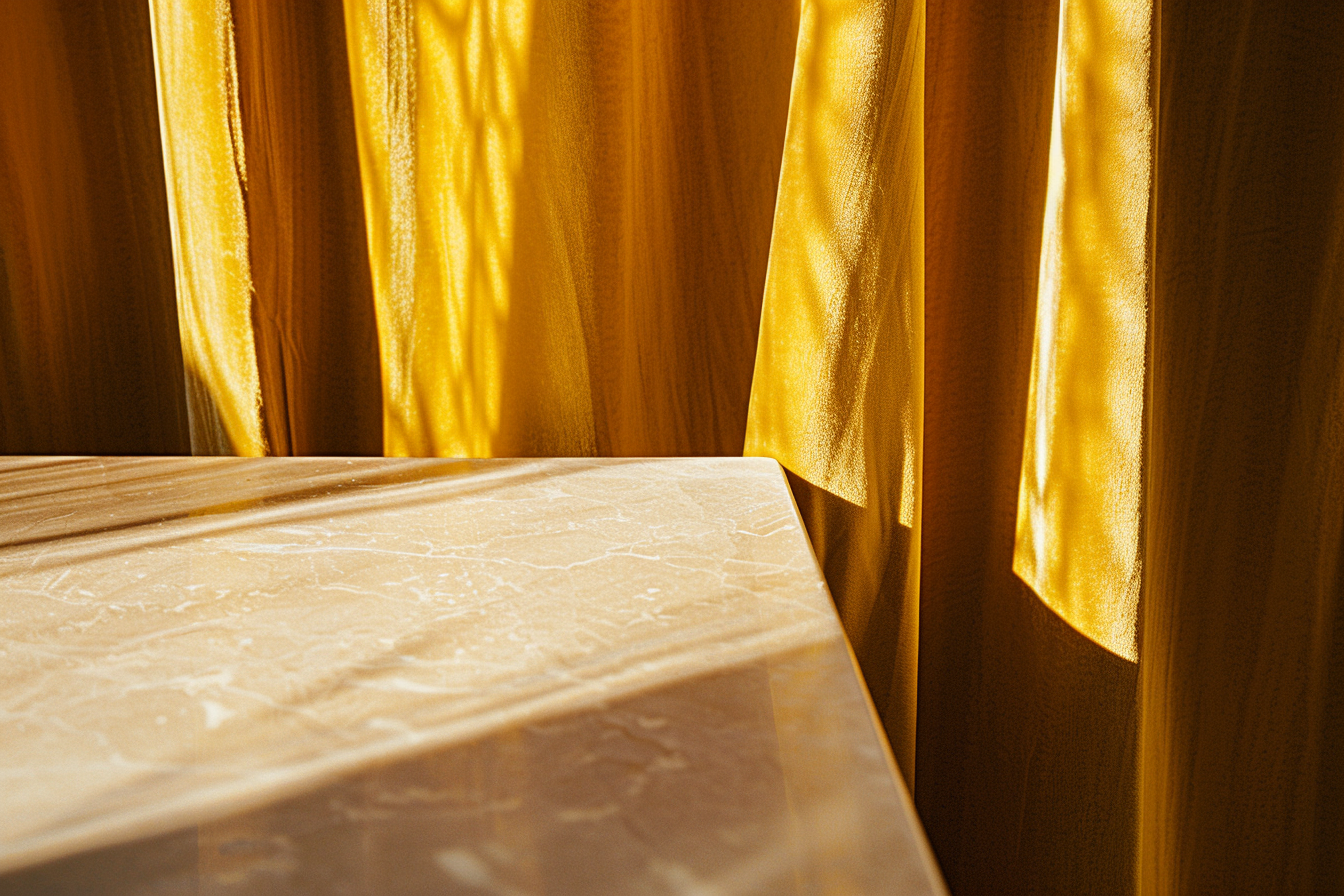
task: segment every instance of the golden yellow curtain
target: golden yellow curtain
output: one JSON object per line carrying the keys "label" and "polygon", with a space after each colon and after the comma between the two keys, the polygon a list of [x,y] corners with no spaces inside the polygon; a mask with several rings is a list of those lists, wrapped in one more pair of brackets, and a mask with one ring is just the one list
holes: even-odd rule
{"label": "golden yellow curtain", "polygon": [[919,489],[922,329],[923,8],[921,3],[828,2],[805,2],[798,34],[791,107],[781,172],[745,446],[746,454],[776,457],[788,471],[805,522],[902,770],[913,781],[916,675]]}
{"label": "golden yellow curtain", "polygon": [[361,0],[295,4],[250,0],[12,0],[0,5],[0,449],[11,452],[537,455],[757,454],[783,463],[880,716],[953,892],[1329,892],[1343,888],[1341,775],[1332,759],[1344,746],[1344,651],[1333,631],[1344,597],[1344,297],[1340,286],[1344,159],[1344,10],[1273,0],[1206,6],[1175,0],[947,0],[658,0]]}
{"label": "golden yellow curtain", "polygon": [[1013,573],[1047,207],[1061,22],[1068,12],[1059,3],[1007,0],[991,15],[975,0],[929,4],[925,79],[925,368],[915,805],[954,893],[1021,892],[1123,894],[1135,891],[1137,667],[1081,634]]}
{"label": "golden yellow curtain", "polygon": [[1142,611],[1139,864],[1142,892],[1339,892],[1344,889],[1344,764],[1344,630],[1344,565],[1344,166],[1344,8],[1237,2],[1215,17],[1187,1],[1161,0],[1155,85],[1156,174],[1152,202],[1152,331],[1148,385],[1149,459],[1146,499],[1145,588]]}
{"label": "golden yellow curtain", "polygon": [[349,0],[345,11],[383,379],[383,446],[387,454],[503,455],[520,454],[741,454],[773,209],[787,111],[798,13],[793,0],[731,5],[711,0],[652,4],[623,0],[578,4],[514,0]]}

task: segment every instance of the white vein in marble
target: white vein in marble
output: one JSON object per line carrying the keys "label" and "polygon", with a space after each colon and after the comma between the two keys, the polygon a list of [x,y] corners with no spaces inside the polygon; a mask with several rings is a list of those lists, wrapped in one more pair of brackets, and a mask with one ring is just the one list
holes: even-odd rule
{"label": "white vein in marble", "polygon": [[484,736],[493,731],[838,637],[838,623],[777,464],[757,459],[629,461],[253,460],[199,459],[13,459],[0,462],[0,870],[207,820],[307,790],[364,765]]}

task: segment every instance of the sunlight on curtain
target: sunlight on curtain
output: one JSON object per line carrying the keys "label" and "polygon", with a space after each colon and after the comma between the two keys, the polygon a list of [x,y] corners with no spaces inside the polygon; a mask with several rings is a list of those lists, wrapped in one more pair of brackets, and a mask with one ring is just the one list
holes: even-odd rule
{"label": "sunlight on curtain", "polygon": [[804,482],[800,504],[815,548],[905,774],[913,775],[915,648],[917,622],[919,459],[922,414],[923,270],[923,4],[912,0],[809,0],[803,7],[790,112],[750,406],[745,454],[774,457]]}
{"label": "sunlight on curtain", "polygon": [[741,452],[796,36],[796,0],[747,5],[698,0],[666,5],[619,0],[588,4],[422,0],[348,0],[345,9],[384,384],[385,449],[388,454],[511,455],[515,454],[604,455],[736,454]]}
{"label": "sunlight on curtain", "polygon": [[151,19],[177,291],[178,319],[186,381],[192,454],[262,455],[268,453],[261,422],[261,396],[251,318],[252,289],[244,195],[247,177],[239,106],[231,5],[225,0],[206,3],[179,3],[172,0],[151,0]]}
{"label": "sunlight on curtain", "polygon": [[513,262],[514,186],[522,161],[521,100],[527,88],[528,39],[533,8],[532,0],[348,0],[345,4],[359,150],[384,384],[384,448],[387,455],[488,456],[499,425],[502,352],[510,307],[509,275]]}
{"label": "sunlight on curtain", "polygon": [[[920,810],[955,888],[1116,893],[1191,890],[1338,891],[1344,878],[1342,639],[1344,495],[1344,8],[1266,0],[1047,0],[801,0],[349,0],[326,5],[257,0],[3,0],[0,4],[0,449],[26,453],[366,453],[470,455],[768,455],[781,461],[900,766],[913,778],[918,675]],[[1141,579],[1143,662],[1135,664]]]}
{"label": "sunlight on curtain", "polygon": [[1137,660],[1136,625],[1141,568],[1139,552],[1146,315],[1148,206],[1152,129],[1149,96],[1150,0],[1062,0],[1046,213],[1038,295],[1036,331],[1019,497],[1014,571],[1059,615],[1098,644],[1131,661]]}

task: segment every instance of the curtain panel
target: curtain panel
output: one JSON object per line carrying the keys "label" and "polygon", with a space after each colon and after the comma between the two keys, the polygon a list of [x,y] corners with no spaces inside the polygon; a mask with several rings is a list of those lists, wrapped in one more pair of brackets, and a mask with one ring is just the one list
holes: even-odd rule
{"label": "curtain panel", "polygon": [[763,455],[782,463],[900,768],[953,892],[1320,892],[1344,889],[1344,643],[1333,636],[1344,588],[1344,7],[1246,0],[1212,6],[1179,0],[762,0],[327,0],[10,0],[0,5],[0,448],[9,453],[389,455]]}

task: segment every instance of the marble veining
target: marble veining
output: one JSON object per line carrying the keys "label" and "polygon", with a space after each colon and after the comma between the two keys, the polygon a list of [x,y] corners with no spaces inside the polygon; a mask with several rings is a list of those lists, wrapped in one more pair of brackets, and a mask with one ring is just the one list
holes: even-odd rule
{"label": "marble veining", "polygon": [[[337,827],[452,801],[450,777],[371,792],[357,781],[372,767],[456,755],[521,734],[545,742],[547,725],[588,725],[588,741],[567,741],[571,764],[545,765],[552,780],[605,759],[584,743],[616,743],[642,757],[614,765],[620,786],[604,794],[596,778],[543,812],[552,826],[629,832],[639,794],[705,766],[681,745],[704,706],[677,696],[692,682],[754,668],[756,695],[714,723],[741,729],[724,744],[768,736],[775,750],[731,777],[787,776],[780,741],[792,729],[803,744],[809,718],[842,696],[851,702],[849,747],[868,743],[867,769],[886,790],[895,838],[910,811],[872,727],[829,599],[777,463],[756,459],[464,461],[305,459],[17,459],[0,460],[0,585],[6,602],[0,636],[0,871],[152,836],[195,825],[204,832],[323,793],[324,824]],[[465,892],[508,892],[491,881],[505,862],[478,841],[450,839],[416,855]],[[638,867],[671,892],[694,892],[695,865],[644,857]],[[535,792],[507,786],[471,810],[481,812],[538,811]],[[759,883],[785,866],[778,836],[747,852],[759,863],[736,872]],[[781,657],[818,655],[833,658],[780,684]],[[756,810],[740,837],[750,840],[788,815]],[[847,790],[826,784],[807,804],[822,812]],[[294,844],[266,852],[263,867],[297,861]],[[829,675],[826,695],[802,686]],[[794,791],[817,769],[794,772]]]}

